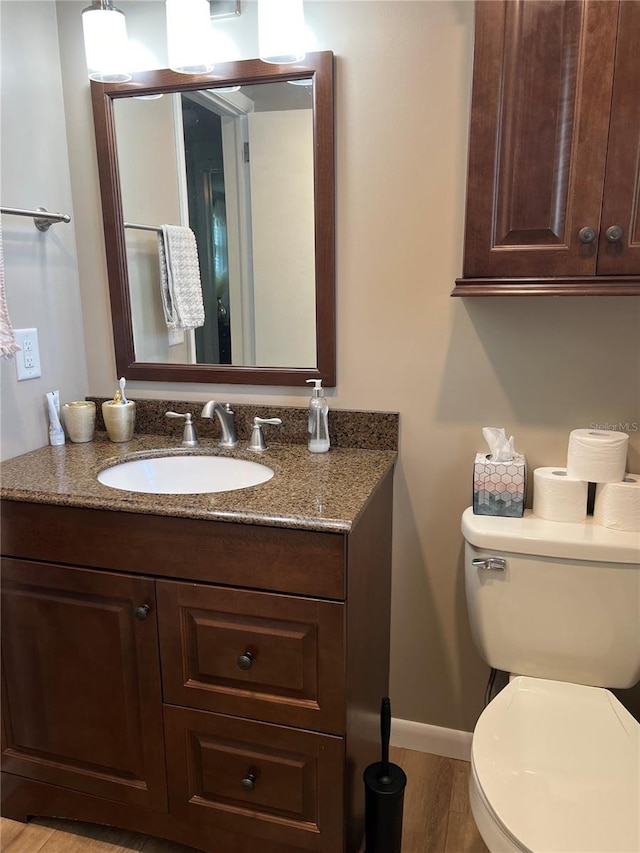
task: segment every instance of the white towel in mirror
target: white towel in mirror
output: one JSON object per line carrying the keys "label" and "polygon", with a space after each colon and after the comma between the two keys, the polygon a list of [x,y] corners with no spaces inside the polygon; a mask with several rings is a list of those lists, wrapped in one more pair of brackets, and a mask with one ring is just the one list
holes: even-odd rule
{"label": "white towel in mirror", "polygon": [[194,232],[188,227],[170,225],[162,225],[162,229],[158,236],[162,300],[167,327],[171,329],[193,329],[203,326],[205,319],[197,246]]}

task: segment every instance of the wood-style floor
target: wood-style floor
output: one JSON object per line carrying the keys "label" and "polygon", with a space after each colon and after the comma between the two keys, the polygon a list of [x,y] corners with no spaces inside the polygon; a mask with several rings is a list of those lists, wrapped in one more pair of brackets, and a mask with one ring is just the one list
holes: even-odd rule
{"label": "wood-style floor", "polygon": [[[487,849],[481,839],[470,812],[468,798],[468,781],[469,765],[465,762],[393,747],[390,751],[392,761],[403,768],[408,778],[404,801],[403,836],[402,853],[487,853]],[[113,828],[53,819],[35,819],[25,824],[2,818],[0,825],[0,850],[4,853],[132,853],[193,853],[192,848]]]}

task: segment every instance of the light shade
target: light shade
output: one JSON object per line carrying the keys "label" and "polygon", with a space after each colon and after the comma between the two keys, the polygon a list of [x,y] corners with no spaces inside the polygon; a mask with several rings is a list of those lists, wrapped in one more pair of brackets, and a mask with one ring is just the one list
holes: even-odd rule
{"label": "light shade", "polygon": [[89,78],[101,82],[124,82],[130,80],[128,41],[125,17],[121,11],[114,7],[111,0],[93,0],[92,5],[82,11],[82,20],[86,60]]}
{"label": "light shade", "polygon": [[213,70],[213,43],[209,0],[166,0],[167,41],[169,66],[172,70],[187,74],[199,74],[208,73]]}
{"label": "light shade", "polygon": [[283,64],[297,62],[305,57],[304,40],[305,34],[304,21],[303,0],[258,0],[258,19],[259,53],[260,57],[264,62]]}

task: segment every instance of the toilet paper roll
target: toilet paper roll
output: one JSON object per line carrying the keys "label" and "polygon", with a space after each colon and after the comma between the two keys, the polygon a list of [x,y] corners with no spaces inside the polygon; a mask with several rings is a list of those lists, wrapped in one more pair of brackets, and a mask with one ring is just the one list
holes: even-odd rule
{"label": "toilet paper roll", "polygon": [[544,519],[562,522],[582,522],[586,519],[588,492],[588,482],[568,477],[566,468],[543,467],[534,469],[533,514]]}
{"label": "toilet paper roll", "polygon": [[615,431],[577,429],[570,432],[567,463],[567,476],[573,479],[597,483],[619,482],[624,478],[629,437],[626,433]]}
{"label": "toilet paper roll", "polygon": [[596,493],[594,509],[594,522],[602,526],[616,530],[632,532],[640,532],[640,475],[630,473],[625,476],[623,481],[615,483],[599,484],[596,488]]}

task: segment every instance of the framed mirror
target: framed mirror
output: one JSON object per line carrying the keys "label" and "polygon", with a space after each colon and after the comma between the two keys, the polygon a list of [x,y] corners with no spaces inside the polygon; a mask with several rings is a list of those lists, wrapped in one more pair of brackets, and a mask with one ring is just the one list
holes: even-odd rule
{"label": "framed mirror", "polygon": [[[312,378],[322,379],[325,386],[335,387],[335,302],[333,53],[327,51],[309,54],[295,65],[270,65],[257,59],[221,64],[208,75],[185,75],[166,70],[139,72],[128,83],[91,83],[117,373],[132,380],[297,386]],[[200,274],[177,282],[201,292],[203,311],[193,323],[169,322],[165,243],[174,236],[194,235]]]}

